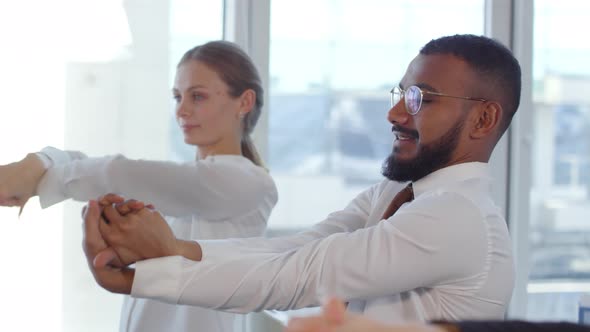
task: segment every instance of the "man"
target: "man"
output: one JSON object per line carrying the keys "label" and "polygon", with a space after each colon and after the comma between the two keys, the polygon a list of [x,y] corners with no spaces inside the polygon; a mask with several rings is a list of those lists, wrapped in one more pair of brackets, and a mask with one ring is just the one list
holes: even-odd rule
{"label": "man", "polygon": [[[392,107],[387,115],[393,131],[393,151],[384,164],[383,173],[387,179],[360,194],[344,209],[333,213],[309,230],[295,235],[268,239],[262,238],[188,242],[176,240],[159,214],[135,201],[125,202],[114,194],[103,197],[101,206],[91,201],[85,214],[86,232],[85,250],[97,282],[110,291],[177,304],[185,304],[238,312],[247,312],[268,309],[290,309],[319,305],[321,298],[329,295],[340,297],[348,303],[348,310],[385,322],[473,319],[502,319],[512,293],[514,274],[509,234],[501,212],[492,202],[490,191],[491,179],[487,163],[496,144],[509,125],[520,102],[520,66],[508,49],[489,38],[470,35],[455,35],[434,40],[425,45],[409,66],[400,84],[391,91]],[[136,262],[135,268],[114,268],[113,258],[125,265]]]}

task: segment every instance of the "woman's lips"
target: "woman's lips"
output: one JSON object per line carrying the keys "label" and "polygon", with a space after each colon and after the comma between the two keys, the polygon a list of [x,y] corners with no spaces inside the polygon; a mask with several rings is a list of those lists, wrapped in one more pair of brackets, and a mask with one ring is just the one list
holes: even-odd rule
{"label": "woman's lips", "polygon": [[187,132],[197,128],[200,128],[200,125],[181,125],[182,130],[185,132]]}

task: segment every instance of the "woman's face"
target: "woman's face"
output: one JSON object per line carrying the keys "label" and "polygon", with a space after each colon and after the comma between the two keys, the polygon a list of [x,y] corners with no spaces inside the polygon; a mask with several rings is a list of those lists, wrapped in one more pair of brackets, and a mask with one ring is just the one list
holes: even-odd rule
{"label": "woman's face", "polygon": [[176,118],[184,134],[184,139],[187,144],[195,145],[201,148],[214,149],[218,146],[239,143],[241,139],[240,112],[244,112],[240,98],[235,98],[229,95],[229,88],[221,79],[218,74],[203,63],[195,60],[189,60],[178,67],[173,88],[173,94],[175,101]]}

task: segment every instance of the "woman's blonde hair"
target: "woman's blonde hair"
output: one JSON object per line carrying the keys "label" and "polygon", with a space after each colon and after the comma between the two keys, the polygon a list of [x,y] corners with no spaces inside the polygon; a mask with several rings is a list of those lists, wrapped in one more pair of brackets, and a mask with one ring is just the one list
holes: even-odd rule
{"label": "woman's blonde hair", "polygon": [[229,94],[234,97],[240,97],[244,91],[249,89],[254,90],[256,97],[255,104],[250,112],[246,113],[243,119],[243,130],[241,142],[242,155],[250,160],[255,164],[264,168],[264,164],[251,138],[251,134],[260,116],[263,104],[263,90],[259,74],[255,66],[249,56],[240,48],[236,44],[226,41],[213,41],[202,45],[194,47],[185,53],[179,62],[178,67],[190,60],[195,60],[203,63],[212,70],[216,72],[222,80],[229,88]]}

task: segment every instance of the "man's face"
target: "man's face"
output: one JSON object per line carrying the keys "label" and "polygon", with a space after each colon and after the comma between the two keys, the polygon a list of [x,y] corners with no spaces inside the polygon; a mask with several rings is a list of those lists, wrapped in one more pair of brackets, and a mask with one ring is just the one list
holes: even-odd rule
{"label": "man's face", "polygon": [[[388,114],[388,120],[392,123],[393,141],[393,147],[392,152],[385,162],[383,168],[383,175],[393,181],[415,181],[441,168],[458,163],[470,156],[464,147],[467,139],[464,128],[469,109],[474,105],[473,101],[424,94],[422,105],[419,112],[413,116],[407,113],[403,99],[391,108]],[[456,96],[470,96],[470,88],[473,84],[473,73],[465,62],[451,55],[419,55],[410,64],[400,84],[401,89],[406,89],[414,84],[424,91],[431,91]]]}

